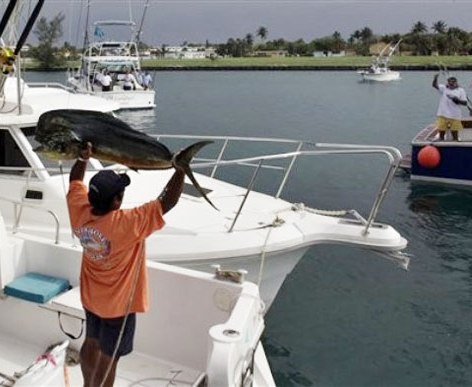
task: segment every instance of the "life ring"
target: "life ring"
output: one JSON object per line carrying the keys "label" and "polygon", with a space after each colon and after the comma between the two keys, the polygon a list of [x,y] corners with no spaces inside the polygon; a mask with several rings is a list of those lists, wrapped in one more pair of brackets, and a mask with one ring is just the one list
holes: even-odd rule
{"label": "life ring", "polygon": [[421,149],[418,153],[417,158],[419,165],[425,168],[431,168],[429,169],[436,168],[440,164],[441,158],[440,152],[437,147],[431,145],[427,145]]}

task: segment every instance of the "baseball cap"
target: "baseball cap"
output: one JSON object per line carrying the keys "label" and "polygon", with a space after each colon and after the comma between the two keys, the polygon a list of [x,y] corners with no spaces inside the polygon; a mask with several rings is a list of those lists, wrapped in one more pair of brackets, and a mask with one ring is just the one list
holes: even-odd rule
{"label": "baseball cap", "polygon": [[93,176],[89,183],[89,187],[88,198],[91,205],[96,209],[104,211],[108,210],[113,199],[116,195],[124,190],[130,183],[130,177],[126,174],[118,174],[111,170],[102,170]]}

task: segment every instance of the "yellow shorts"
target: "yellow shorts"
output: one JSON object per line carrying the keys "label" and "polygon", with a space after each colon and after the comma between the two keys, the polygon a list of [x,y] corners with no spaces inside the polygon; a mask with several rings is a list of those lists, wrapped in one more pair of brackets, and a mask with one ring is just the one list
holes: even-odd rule
{"label": "yellow shorts", "polygon": [[461,120],[448,118],[442,116],[438,116],[436,122],[437,129],[440,131],[445,131],[449,130],[454,131],[458,131],[463,129],[463,126]]}

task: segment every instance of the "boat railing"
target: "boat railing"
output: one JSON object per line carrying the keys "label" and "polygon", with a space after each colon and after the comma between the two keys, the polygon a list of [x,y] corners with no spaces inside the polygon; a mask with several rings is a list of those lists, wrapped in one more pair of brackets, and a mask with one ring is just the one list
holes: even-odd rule
{"label": "boat railing", "polygon": [[[371,207],[367,218],[354,217],[365,226],[363,233],[367,234],[375,219],[379,209],[392,182],[396,171],[402,159],[400,151],[394,147],[382,146],[308,142],[286,139],[246,137],[202,136],[192,135],[153,135],[156,139],[193,140],[212,140],[215,144],[221,143],[216,152],[216,156],[212,158],[195,157],[192,163],[192,169],[207,169],[210,177],[215,177],[217,171],[227,166],[234,165],[248,167],[254,169],[252,176],[246,188],[246,192],[236,212],[234,223],[229,231],[231,232],[244,207],[248,196],[253,190],[257,179],[261,170],[266,169],[280,171],[282,175],[281,181],[276,186],[275,198],[280,198],[296,161],[302,157],[307,157],[329,155],[382,155],[386,157],[388,162],[387,169]],[[261,143],[265,146],[271,143],[290,146],[290,150],[286,152],[260,155],[240,158],[230,158],[226,156],[230,144],[235,142],[248,143]],[[9,200],[15,207],[15,230],[19,226],[22,206],[49,212],[56,222],[56,244],[59,240],[59,221],[57,216],[53,211],[20,201],[16,201],[0,197],[1,200]],[[28,171],[34,172],[40,170],[26,167],[0,167],[0,170],[6,169],[8,173],[18,172],[23,174]],[[51,172],[57,171],[64,173],[70,172],[65,168],[55,168],[47,167],[46,171]],[[270,164],[276,160],[288,160],[285,166]],[[96,169],[91,167],[90,172]]]}
{"label": "boat railing", "polygon": [[[258,175],[261,169],[274,169],[282,171],[283,176],[274,197],[279,198],[285,186],[294,165],[299,157],[330,155],[377,154],[385,156],[388,161],[387,170],[376,195],[368,216],[365,222],[364,234],[367,234],[369,229],[374,222],[379,209],[392,182],[402,157],[400,152],[397,148],[385,146],[327,143],[318,143],[284,139],[248,137],[194,136],[188,136],[184,139],[209,140],[222,143],[215,159],[195,159],[192,165],[192,169],[211,168],[210,177],[214,177],[218,169],[224,166],[235,165],[253,167],[254,171],[247,188],[247,191],[237,212],[235,218],[237,219],[243,208],[247,197],[254,187]],[[295,149],[285,153],[270,154],[236,159],[225,159],[225,153],[230,142],[268,142],[291,145]],[[289,159],[288,165],[284,167],[265,164],[271,160]],[[184,137],[180,135],[155,135],[157,139],[169,138],[180,139]]]}
{"label": "boat railing", "polygon": [[55,243],[57,244],[59,243],[60,227],[59,217],[51,210],[42,207],[37,205],[26,203],[23,201],[17,201],[6,197],[0,196],[0,200],[12,204],[14,213],[15,221],[12,231],[14,233],[18,232],[19,227],[24,207],[28,208],[42,212],[48,213],[53,219],[55,223]]}

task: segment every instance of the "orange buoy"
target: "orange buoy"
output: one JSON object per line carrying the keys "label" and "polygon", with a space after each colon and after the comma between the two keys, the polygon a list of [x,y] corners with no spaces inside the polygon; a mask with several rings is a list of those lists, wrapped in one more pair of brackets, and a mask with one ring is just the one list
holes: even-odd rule
{"label": "orange buoy", "polygon": [[436,168],[439,164],[441,160],[441,156],[439,151],[437,147],[431,145],[427,145],[420,150],[417,156],[417,160],[420,165],[425,168]]}

